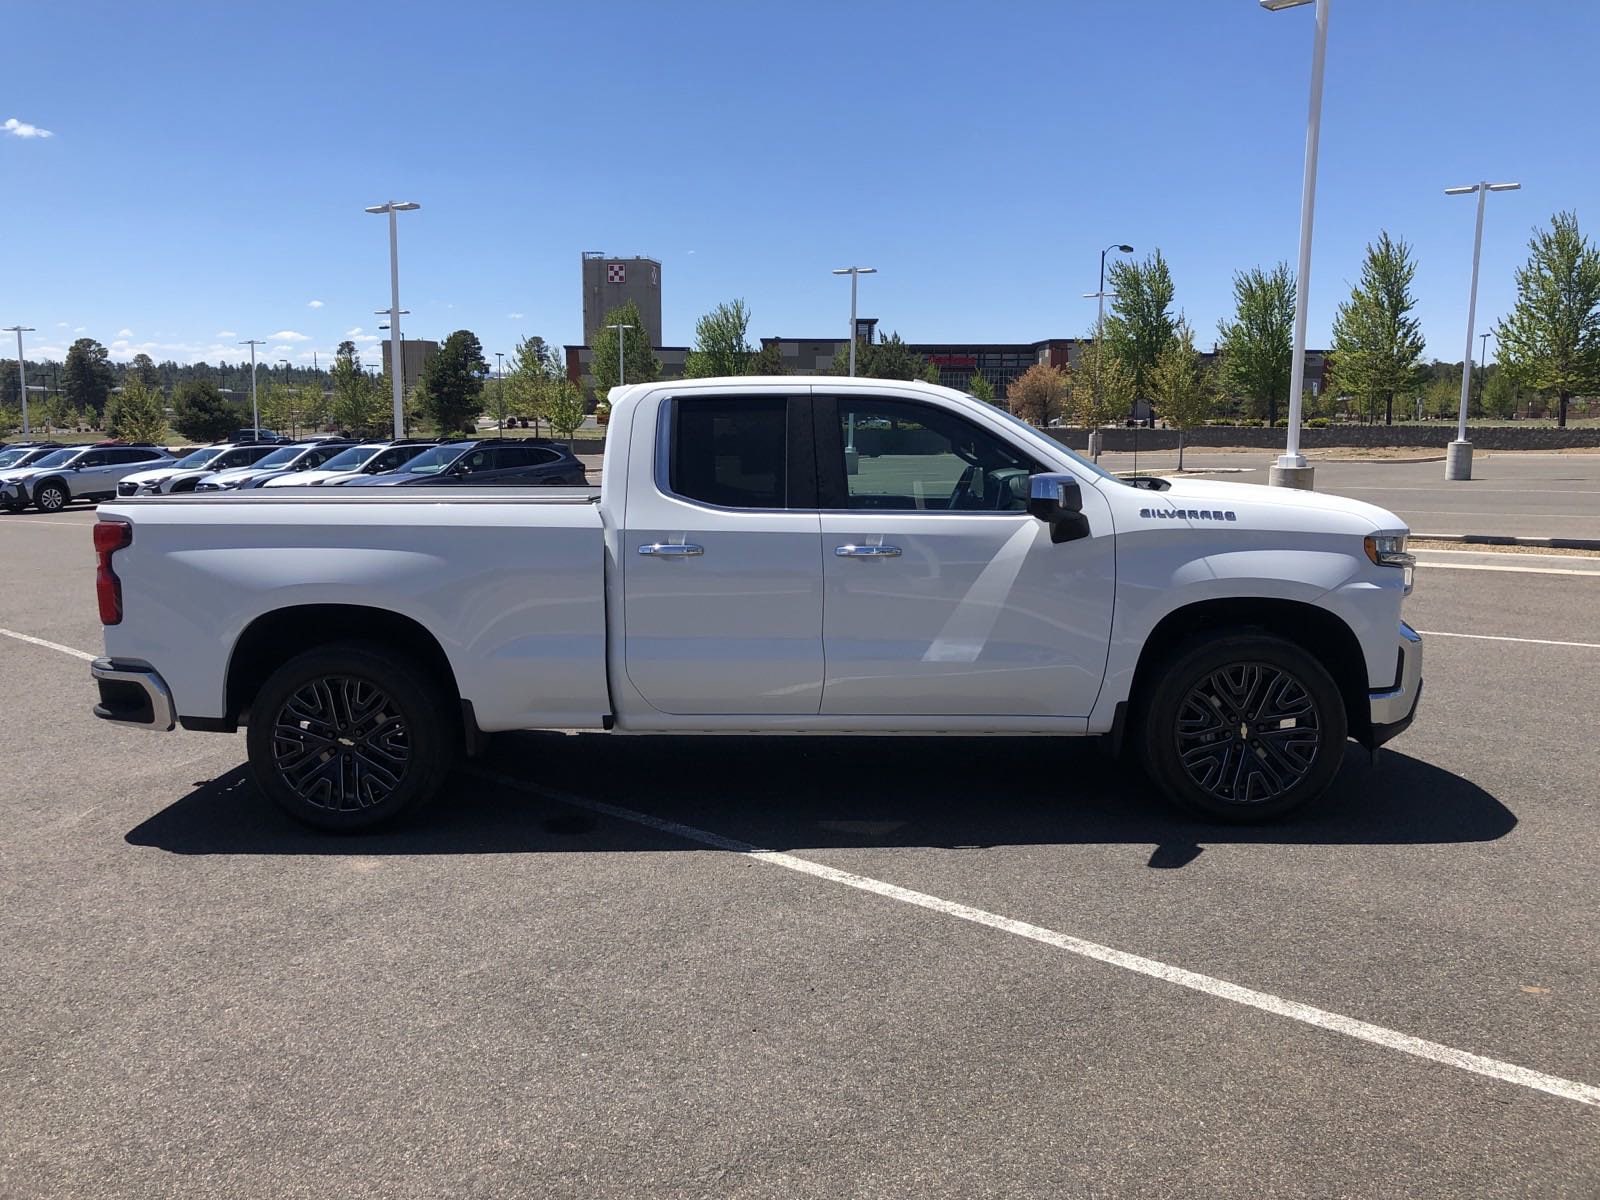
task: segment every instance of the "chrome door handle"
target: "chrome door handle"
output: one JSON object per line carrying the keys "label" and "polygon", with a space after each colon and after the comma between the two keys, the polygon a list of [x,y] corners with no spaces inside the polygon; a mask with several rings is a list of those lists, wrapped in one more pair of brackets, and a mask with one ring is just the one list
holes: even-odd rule
{"label": "chrome door handle", "polygon": [[655,543],[653,544],[641,544],[638,548],[638,554],[646,556],[671,557],[689,557],[702,556],[705,548],[696,544],[679,544]]}
{"label": "chrome door handle", "polygon": [[834,553],[836,557],[892,558],[901,556],[902,551],[899,547],[886,545],[866,545],[848,544],[835,547]]}

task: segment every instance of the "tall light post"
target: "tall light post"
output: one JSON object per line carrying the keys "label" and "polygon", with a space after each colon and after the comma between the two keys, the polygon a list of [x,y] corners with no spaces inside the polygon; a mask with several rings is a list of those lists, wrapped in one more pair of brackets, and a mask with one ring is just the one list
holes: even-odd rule
{"label": "tall light post", "polygon": [[1489,337],[1493,336],[1492,331],[1486,331],[1478,335],[1480,340],[1478,395],[1481,414],[1484,394],[1486,386],[1487,363],[1486,354],[1486,343]]}
{"label": "tall light post", "polygon": [[618,330],[618,386],[625,385],[625,353],[626,331],[636,328],[630,324],[612,324],[605,327]]}
{"label": "tall light post", "polygon": [[237,344],[250,346],[251,364],[251,386],[252,426],[253,436],[259,437],[260,430],[256,380],[256,347],[266,343],[260,339],[248,339]]}
{"label": "tall light post", "polygon": [[1288,427],[1286,449],[1269,472],[1269,482],[1274,485],[1310,489],[1313,485],[1314,470],[1300,452],[1300,441],[1312,238],[1329,0],[1258,0],[1267,11],[1277,11],[1315,3],[1315,30],[1302,191],[1299,256],[1296,278],[1296,303],[1290,386]]}
{"label": "tall light post", "polygon": [[856,266],[832,270],[833,275],[849,275],[851,279],[851,294],[849,340],[849,376],[854,377],[856,370],[857,306],[858,281],[860,275],[876,273],[876,268]]}
{"label": "tall light post", "polygon": [[503,435],[505,411],[503,383],[503,352],[495,352],[498,396],[497,405],[497,424],[499,432]]}
{"label": "tall light post", "polygon": [[17,341],[17,361],[21,409],[22,433],[25,437],[30,434],[30,425],[27,396],[25,365],[22,333],[35,331],[34,327],[24,327],[19,324],[11,327],[6,327],[5,331],[15,333]]}
{"label": "tall light post", "polygon": [[364,211],[374,214],[388,214],[391,275],[390,333],[392,366],[391,370],[394,437],[398,438],[404,435],[403,388],[401,367],[402,355],[400,320],[401,310],[399,297],[397,215],[400,211],[412,211],[421,207],[418,203],[389,201],[384,204],[366,207]]}
{"label": "tall light post", "polygon": [[1520,190],[1520,183],[1511,182],[1493,183],[1483,181],[1473,185],[1445,189],[1446,195],[1463,195],[1476,193],[1478,197],[1467,323],[1465,356],[1460,396],[1457,439],[1448,444],[1445,477],[1447,481],[1471,480],[1472,447],[1467,438],[1467,423],[1472,363],[1471,345],[1474,335],[1475,311],[1486,197],[1489,192]]}
{"label": "tall light post", "polygon": [[[1085,294],[1085,298],[1096,298],[1098,302],[1097,322],[1094,341],[1095,351],[1095,375],[1093,385],[1096,408],[1098,409],[1100,392],[1101,339],[1103,330],[1104,312],[1104,301],[1107,294],[1105,287],[1105,265],[1107,254],[1113,250],[1126,254],[1134,253],[1134,249],[1131,245],[1118,243],[1105,247],[1100,253],[1099,287],[1096,293]],[[1098,458],[1098,442],[1089,448],[1094,457]],[[1098,430],[1090,430],[1091,440],[1098,438]]]}

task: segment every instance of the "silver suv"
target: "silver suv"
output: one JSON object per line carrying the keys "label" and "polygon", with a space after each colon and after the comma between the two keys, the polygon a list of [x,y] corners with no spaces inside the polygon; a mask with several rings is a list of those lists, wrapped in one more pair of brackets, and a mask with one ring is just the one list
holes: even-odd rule
{"label": "silver suv", "polygon": [[96,446],[66,447],[42,457],[23,470],[0,473],[0,505],[15,513],[30,503],[41,512],[58,512],[75,500],[97,500],[114,498],[120,480],[131,473],[174,461],[170,452],[155,446]]}

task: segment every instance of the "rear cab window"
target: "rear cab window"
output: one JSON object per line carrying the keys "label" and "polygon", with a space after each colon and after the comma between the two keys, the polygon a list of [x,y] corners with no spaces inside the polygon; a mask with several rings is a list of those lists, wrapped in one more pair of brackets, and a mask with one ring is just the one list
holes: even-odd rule
{"label": "rear cab window", "polygon": [[722,508],[775,509],[806,506],[796,502],[804,498],[791,493],[791,406],[798,403],[787,396],[692,396],[670,400],[666,490],[682,498]]}

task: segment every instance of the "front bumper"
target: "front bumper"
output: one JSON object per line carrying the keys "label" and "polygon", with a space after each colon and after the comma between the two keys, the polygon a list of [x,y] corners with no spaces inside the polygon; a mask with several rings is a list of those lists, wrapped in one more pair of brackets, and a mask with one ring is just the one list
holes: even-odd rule
{"label": "front bumper", "polygon": [[100,702],[93,709],[94,715],[105,720],[161,731],[170,731],[177,726],[176,712],[171,693],[158,673],[144,662],[120,661],[102,657],[92,661],[90,671],[99,688]]}
{"label": "front bumper", "polygon": [[1399,657],[1396,686],[1369,693],[1371,734],[1368,748],[1376,748],[1402,733],[1413,722],[1422,691],[1422,638],[1416,631],[1403,621],[1398,625],[1399,643]]}

